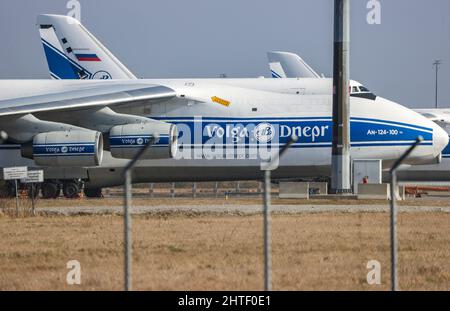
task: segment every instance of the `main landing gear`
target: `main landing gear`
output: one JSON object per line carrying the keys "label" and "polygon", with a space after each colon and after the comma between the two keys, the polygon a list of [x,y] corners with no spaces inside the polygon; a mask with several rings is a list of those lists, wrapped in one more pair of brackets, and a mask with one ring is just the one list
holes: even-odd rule
{"label": "main landing gear", "polygon": [[[27,185],[19,183],[19,190],[27,190],[30,199],[33,195],[36,199],[39,195],[39,190],[43,199],[55,199],[61,196],[61,194],[66,198],[72,199],[80,197],[81,193],[84,192],[84,195],[89,198],[102,198],[102,188],[84,188],[84,182],[80,179],[69,179],[65,180],[51,179],[46,179],[43,183],[37,184],[31,184]],[[0,180],[0,198],[15,198],[15,186],[14,182]]]}

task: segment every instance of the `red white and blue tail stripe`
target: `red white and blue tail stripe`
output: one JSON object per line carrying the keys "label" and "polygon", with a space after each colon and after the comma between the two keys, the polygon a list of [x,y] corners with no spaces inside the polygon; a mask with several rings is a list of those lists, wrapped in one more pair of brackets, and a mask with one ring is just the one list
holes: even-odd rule
{"label": "red white and blue tail stripe", "polygon": [[99,62],[102,60],[95,54],[75,54],[76,57],[78,61],[92,61]]}

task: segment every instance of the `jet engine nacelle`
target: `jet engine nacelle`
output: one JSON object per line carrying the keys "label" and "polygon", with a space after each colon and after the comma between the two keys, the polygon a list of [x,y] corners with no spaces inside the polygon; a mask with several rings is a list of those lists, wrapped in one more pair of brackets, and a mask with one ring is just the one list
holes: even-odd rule
{"label": "jet engine nacelle", "polygon": [[34,136],[32,144],[22,146],[22,156],[28,158],[34,159],[36,164],[42,166],[63,166],[67,167],[82,166],[98,166],[101,164],[103,155],[103,138],[100,132],[88,130],[73,130],[69,131],[58,131],[41,133]]}
{"label": "jet engine nacelle", "polygon": [[138,124],[130,124],[115,126],[110,130],[110,135],[109,139],[111,155],[116,158],[129,159],[134,158],[141,148],[142,148],[149,144],[153,138],[154,140],[151,145],[141,157],[143,159],[162,159],[175,157],[178,146],[178,131],[176,125],[157,121]]}

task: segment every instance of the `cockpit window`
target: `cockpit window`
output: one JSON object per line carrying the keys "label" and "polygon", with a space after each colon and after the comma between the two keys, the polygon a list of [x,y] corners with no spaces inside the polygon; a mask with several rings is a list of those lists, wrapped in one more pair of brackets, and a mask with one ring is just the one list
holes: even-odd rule
{"label": "cockpit window", "polygon": [[360,91],[363,92],[370,92],[370,90],[363,86],[360,86]]}
{"label": "cockpit window", "polygon": [[352,86],[351,88],[351,92],[350,96],[355,97],[364,98],[372,100],[375,100],[377,96],[372,93],[369,89],[363,86]]}

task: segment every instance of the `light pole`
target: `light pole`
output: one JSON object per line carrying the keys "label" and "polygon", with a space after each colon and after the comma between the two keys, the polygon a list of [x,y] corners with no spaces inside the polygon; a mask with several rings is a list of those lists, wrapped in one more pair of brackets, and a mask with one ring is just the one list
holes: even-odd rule
{"label": "light pole", "polygon": [[442,61],[440,60],[435,60],[435,63],[434,61],[433,65],[435,68],[435,76],[436,74],[435,81],[435,107],[437,110],[438,106],[438,75],[439,67],[442,63]]}
{"label": "light pole", "polygon": [[349,79],[350,27],[350,0],[334,0],[334,41],[333,64],[333,100],[332,113],[333,125],[332,148],[331,179],[331,192],[335,194],[343,194],[351,192],[350,177],[350,104]]}

